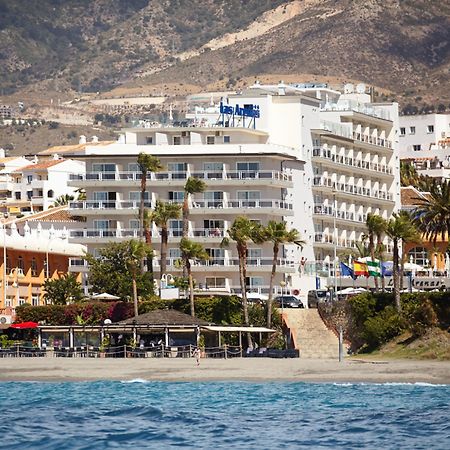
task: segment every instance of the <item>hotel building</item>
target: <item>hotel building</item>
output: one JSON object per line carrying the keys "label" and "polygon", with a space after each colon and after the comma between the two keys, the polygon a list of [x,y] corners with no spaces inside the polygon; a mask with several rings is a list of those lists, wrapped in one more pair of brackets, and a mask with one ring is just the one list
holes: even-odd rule
{"label": "hotel building", "polygon": [[[158,156],[164,167],[164,171],[148,174],[145,206],[152,208],[157,200],[182,203],[184,196],[183,188],[188,176],[200,177],[207,185],[206,192],[192,196],[190,207],[189,237],[203,244],[210,256],[209,262],[193,265],[194,276],[200,288],[239,293],[238,260],[235,246],[224,249],[219,245],[236,217],[242,214],[265,225],[269,220],[286,221],[289,227],[297,229],[306,243],[303,249],[290,245],[284,246],[279,256],[275,290],[307,292],[317,286],[319,280],[329,286],[334,257],[344,250],[355,246],[365,232],[365,220],[369,211],[388,218],[399,205],[398,145],[397,141],[398,115],[397,104],[370,104],[370,97],[363,92],[352,93],[348,86],[345,94],[322,87],[277,85],[268,87],[257,84],[242,93],[230,95],[213,112],[210,107],[202,118],[199,111],[195,114],[197,122],[188,127],[158,126],[138,127],[123,130],[117,142],[99,146],[84,145],[83,149],[65,155],[85,161],[87,172],[71,176],[70,187],[85,189],[87,200],[69,203],[71,214],[86,217],[86,229],[71,231],[70,241],[87,245],[89,252],[95,254],[108,242],[138,237],[138,213],[140,193],[140,172],[137,163],[138,154],[143,152]],[[249,291],[268,292],[273,248],[268,244],[249,245],[247,283]],[[182,232],[181,219],[170,222],[168,271],[174,275],[181,273],[176,261],[181,257],[178,247]],[[71,263],[72,270],[86,269],[82,260],[73,259]],[[156,251],[160,241],[159,230],[153,225],[153,241]]]}

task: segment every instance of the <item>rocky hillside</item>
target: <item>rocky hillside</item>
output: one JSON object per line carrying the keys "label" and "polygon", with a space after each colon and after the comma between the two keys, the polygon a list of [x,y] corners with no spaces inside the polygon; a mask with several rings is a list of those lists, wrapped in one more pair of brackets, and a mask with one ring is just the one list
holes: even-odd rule
{"label": "rocky hillside", "polygon": [[265,78],[282,79],[323,79],[364,81],[385,90],[387,97],[418,104],[425,102],[450,104],[448,82],[450,71],[450,3],[421,0],[240,0],[84,0],[0,0],[0,86],[5,92],[32,83],[45,89],[63,90],[105,91],[117,86],[135,87],[188,85],[192,86],[237,87],[239,79]]}

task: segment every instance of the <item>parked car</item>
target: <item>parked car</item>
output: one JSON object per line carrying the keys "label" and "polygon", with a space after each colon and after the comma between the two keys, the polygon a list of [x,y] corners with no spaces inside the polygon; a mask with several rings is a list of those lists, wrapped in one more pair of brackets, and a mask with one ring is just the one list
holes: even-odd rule
{"label": "parked car", "polygon": [[302,302],[297,297],[290,295],[282,295],[284,296],[279,296],[275,297],[274,301],[276,306],[282,308],[303,308],[304,306]]}
{"label": "parked car", "polygon": [[309,290],[307,300],[308,304],[308,308],[317,308],[318,303],[321,302],[329,301],[330,299],[330,292],[324,289],[320,289],[318,290]]}

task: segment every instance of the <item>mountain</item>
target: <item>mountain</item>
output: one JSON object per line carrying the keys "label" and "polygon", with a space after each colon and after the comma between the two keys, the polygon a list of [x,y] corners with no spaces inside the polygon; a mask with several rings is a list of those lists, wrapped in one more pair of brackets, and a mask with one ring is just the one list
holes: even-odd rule
{"label": "mountain", "polygon": [[0,0],[0,88],[7,92],[33,83],[58,90],[106,91],[119,85],[125,88],[156,86],[194,86],[198,89],[236,87],[241,79],[332,80],[338,83],[351,80],[374,84],[382,94],[379,99],[397,99],[405,103],[441,103],[450,108],[449,76],[450,72],[450,3],[425,0],[297,0],[293,1],[241,0],[127,0]]}

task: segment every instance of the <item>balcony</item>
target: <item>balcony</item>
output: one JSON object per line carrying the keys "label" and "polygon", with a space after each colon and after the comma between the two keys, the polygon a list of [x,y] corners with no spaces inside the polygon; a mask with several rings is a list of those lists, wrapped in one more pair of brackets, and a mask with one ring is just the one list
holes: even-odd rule
{"label": "balcony", "polygon": [[[69,235],[71,242],[78,243],[86,243],[90,244],[97,243],[104,243],[119,239],[123,240],[134,239],[138,239],[140,236],[139,229],[134,228],[130,229],[110,228],[112,229],[86,229],[70,230]],[[202,242],[217,241],[222,239],[226,234],[226,230],[217,228],[213,229],[201,228],[189,230],[188,237]],[[168,230],[168,237],[172,240],[180,240],[182,236],[182,230],[178,229]],[[151,234],[153,242],[160,242],[161,236],[160,232],[152,230]]]}
{"label": "balcony", "polygon": [[346,211],[338,210],[335,216],[334,208],[330,206],[318,205],[314,205],[314,215],[326,216],[336,220],[338,222],[345,221],[349,221],[361,223],[365,225],[367,217],[367,214],[363,214]]}
{"label": "balcony", "polygon": [[384,174],[392,176],[392,168],[383,164],[374,163],[334,154],[329,150],[325,148],[313,148],[313,159],[320,160],[325,160],[333,163],[332,165],[342,166],[350,168],[354,171],[354,169],[361,169],[357,172],[363,173],[367,170],[373,171],[379,174]]}
{"label": "balcony", "polygon": [[[69,202],[69,209],[73,214],[94,215],[107,213],[111,212],[113,214],[130,214],[130,211],[139,210],[140,201],[117,201],[119,200],[93,201],[88,200],[86,201]],[[144,203],[145,208],[154,208],[155,204],[146,200]]]}
{"label": "balcony", "polygon": [[223,213],[228,214],[258,214],[289,215],[293,215],[293,204],[281,200],[267,199],[262,200],[237,200],[221,201],[193,200],[192,205],[191,214],[200,214],[211,213],[213,212],[219,214]]}
{"label": "balcony", "polygon": [[369,144],[375,146],[384,148],[388,149],[392,149],[392,141],[382,138],[367,135],[362,133],[354,132],[353,133],[353,139],[356,141],[363,143]]}
{"label": "balcony", "polygon": [[[222,184],[225,183],[232,185],[237,184],[244,180],[248,183],[259,185],[271,184],[286,187],[292,187],[292,175],[278,171],[269,171],[206,171],[180,172],[152,172],[147,174],[147,185],[176,185],[183,186],[189,176],[192,176],[206,181],[208,185]],[[119,186],[139,186],[142,176],[141,172],[89,172],[84,174],[71,174],[68,182],[69,186],[99,186],[99,184],[106,186],[110,185]]]}
{"label": "balcony", "polygon": [[89,268],[88,262],[85,260],[81,258],[69,258],[69,272],[88,272]]}
{"label": "balcony", "polygon": [[368,197],[380,200],[392,202],[393,200],[393,195],[384,191],[380,190],[366,188],[361,186],[356,186],[352,184],[344,183],[340,183],[333,181],[329,177],[317,176],[313,180],[313,187],[325,187],[330,188],[338,194],[347,194]]}

